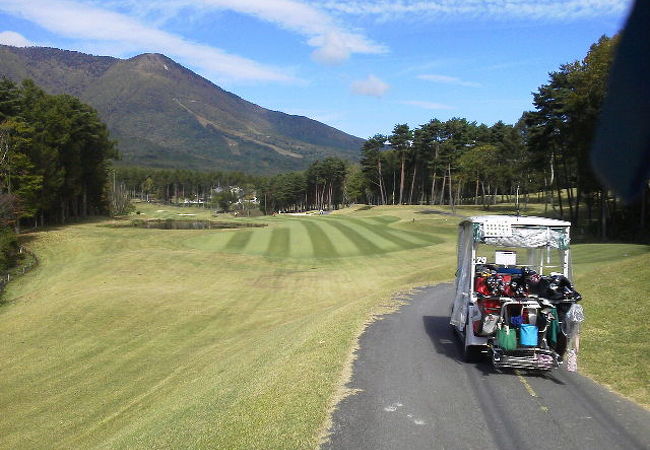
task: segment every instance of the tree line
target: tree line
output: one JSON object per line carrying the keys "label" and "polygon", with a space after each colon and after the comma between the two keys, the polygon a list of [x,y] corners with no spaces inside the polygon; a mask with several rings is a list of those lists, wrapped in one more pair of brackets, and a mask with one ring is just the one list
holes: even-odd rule
{"label": "tree line", "polygon": [[546,210],[560,218],[570,220],[584,234],[621,238],[643,236],[647,226],[647,184],[641,201],[634,205],[623,205],[598,179],[592,171],[589,152],[597,121],[606,92],[607,79],[619,38],[603,36],[591,46],[584,59],[560,66],[559,70],[549,74],[549,81],[534,92],[534,110],[525,112],[515,125],[498,122],[491,126],[470,122],[463,118],[453,118],[444,122],[434,119],[414,129],[405,124],[397,124],[390,135],[377,134],[366,141],[361,150],[361,167],[349,182],[351,200],[373,204],[481,204],[487,209],[501,197],[506,201],[544,202]]}
{"label": "tree line", "polygon": [[24,80],[20,86],[4,77],[0,83],[0,202],[3,206],[2,215],[5,224],[11,223],[17,228],[24,223],[43,224],[50,223],[64,223],[70,218],[105,213],[108,206],[105,190],[110,160],[117,157],[115,143],[109,139],[108,130],[94,109],[69,95],[48,95],[30,80]]}
{"label": "tree line", "polygon": [[187,202],[196,202],[203,206],[224,210],[228,210],[230,205],[240,200],[251,200],[255,198],[259,209],[266,214],[282,211],[302,211],[310,209],[329,209],[338,208],[345,200],[345,182],[350,164],[339,158],[330,157],[312,163],[305,171],[290,172],[269,176],[259,176],[236,172],[157,169],[134,167],[118,167],[114,169],[115,189],[133,199],[176,204],[183,204]]}
{"label": "tree line", "polygon": [[185,170],[181,169],[162,169],[135,167],[115,167],[114,173],[117,186],[122,188],[130,197],[146,201],[152,199],[166,203],[179,203],[185,200],[207,200],[215,189],[223,187],[238,186],[253,189],[259,177],[241,172]]}
{"label": "tree line", "polygon": [[348,172],[348,163],[338,157],[329,157],[312,163],[304,172],[294,172],[281,174],[269,177],[263,177],[259,179],[256,185],[258,199],[260,203],[260,209],[266,214],[282,211],[328,210],[337,208],[346,201],[345,194],[345,184]]}
{"label": "tree line", "polygon": [[507,125],[500,121],[490,127],[462,118],[453,118],[444,122],[435,118],[412,131],[407,124],[397,124],[389,136],[378,134],[366,140],[361,150],[361,170],[356,175],[361,181],[354,183],[358,190],[350,193],[354,199],[373,204],[445,204],[454,205],[470,201],[486,205],[493,202],[498,194],[513,195],[518,188],[523,192],[533,187],[535,180],[530,177],[521,165],[524,156],[521,130],[518,126]]}
{"label": "tree line", "polygon": [[117,157],[115,143],[109,139],[109,132],[93,108],[68,95],[48,95],[30,80],[17,84],[3,77],[0,85],[0,268],[11,266],[17,257],[17,244],[15,233],[25,224],[37,226],[52,223],[64,223],[71,218],[106,213],[108,205],[105,188],[110,160]]}
{"label": "tree line", "polygon": [[647,182],[640,203],[632,205],[622,205],[593,172],[589,154],[599,115],[606,95],[608,77],[620,36],[610,38],[603,36],[592,46],[584,59],[560,66],[559,70],[551,73],[547,84],[542,85],[534,95],[535,111],[525,112],[522,119],[525,126],[527,151],[531,164],[541,167],[546,188],[555,190],[560,217],[570,219],[575,225],[583,226],[592,234],[598,233],[602,238],[613,237],[629,237],[643,234],[646,227],[646,210],[645,206],[648,188]]}

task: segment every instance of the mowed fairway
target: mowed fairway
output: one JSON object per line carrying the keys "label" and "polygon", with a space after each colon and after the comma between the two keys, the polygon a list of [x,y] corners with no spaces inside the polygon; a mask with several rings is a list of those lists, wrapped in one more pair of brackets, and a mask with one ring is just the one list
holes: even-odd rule
{"label": "mowed fairway", "polygon": [[313,448],[317,444],[352,344],[371,312],[391,303],[391,295],[398,290],[453,278],[456,220],[419,214],[412,208],[376,208],[372,210],[322,216],[271,217],[263,219],[269,227],[231,230],[166,230],[105,227],[103,222],[75,225],[29,236],[29,246],[41,257],[41,267],[10,285],[0,312],[0,374],[0,448],[95,447]]}
{"label": "mowed fairway", "polygon": [[400,221],[398,217],[384,216],[368,218],[352,218],[341,215],[324,216],[290,216],[269,220],[271,227],[237,231],[228,233],[213,233],[210,237],[200,236],[186,240],[185,244],[190,247],[208,250],[284,258],[301,258],[324,259],[344,257],[377,255],[429,246],[442,243],[444,239],[433,234],[391,228],[389,224]]}

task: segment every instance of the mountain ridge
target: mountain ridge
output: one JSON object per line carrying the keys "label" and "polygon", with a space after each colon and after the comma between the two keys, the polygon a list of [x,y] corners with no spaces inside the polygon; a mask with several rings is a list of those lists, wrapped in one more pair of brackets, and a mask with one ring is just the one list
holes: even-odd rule
{"label": "mountain ridge", "polygon": [[13,47],[0,45],[0,75],[17,82],[29,77],[50,94],[72,94],[95,108],[108,126],[122,153],[121,164],[198,169],[240,170],[255,173],[275,173],[288,170],[302,170],[315,160],[330,156],[356,161],[363,140],[309,118],[266,109],[225,90],[164,55],[157,53],[144,53],[127,59],[90,55],[80,52],[43,47]]}

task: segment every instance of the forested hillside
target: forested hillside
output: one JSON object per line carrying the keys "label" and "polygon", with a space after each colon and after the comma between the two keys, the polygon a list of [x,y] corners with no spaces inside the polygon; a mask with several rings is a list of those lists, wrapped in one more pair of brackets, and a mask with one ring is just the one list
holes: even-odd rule
{"label": "forested hillside", "polygon": [[0,76],[6,76],[16,82],[26,78],[32,79],[49,93],[74,95],[96,108],[117,142],[122,155],[121,164],[173,168],[211,170],[236,170],[254,173],[277,173],[282,171],[306,169],[315,160],[331,156],[352,160],[358,160],[358,149],[363,140],[306,117],[290,115],[260,107],[222,89],[163,55],[157,54],[144,54],[125,60],[87,55],[82,53],[39,47],[19,48],[0,45]]}

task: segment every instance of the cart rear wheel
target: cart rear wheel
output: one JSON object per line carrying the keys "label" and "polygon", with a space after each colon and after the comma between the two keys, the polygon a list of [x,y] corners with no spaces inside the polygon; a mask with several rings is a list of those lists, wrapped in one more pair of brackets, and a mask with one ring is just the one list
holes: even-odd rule
{"label": "cart rear wheel", "polygon": [[483,356],[482,351],[482,346],[468,345],[468,333],[473,332],[468,320],[468,324],[466,324],[463,336],[464,336],[463,342],[464,348],[464,352],[463,357],[464,361],[469,363],[480,362]]}
{"label": "cart rear wheel", "polygon": [[464,361],[470,363],[480,362],[483,357],[482,350],[480,346],[464,346]]}

